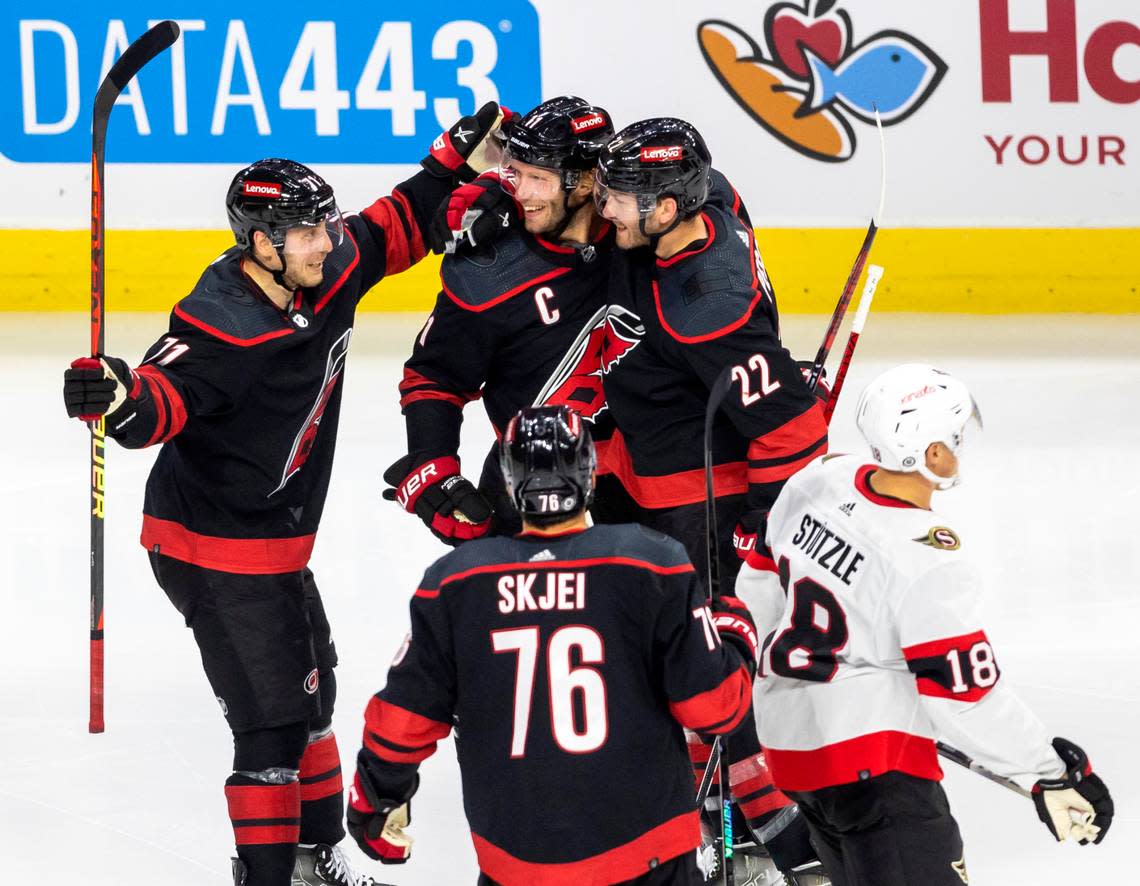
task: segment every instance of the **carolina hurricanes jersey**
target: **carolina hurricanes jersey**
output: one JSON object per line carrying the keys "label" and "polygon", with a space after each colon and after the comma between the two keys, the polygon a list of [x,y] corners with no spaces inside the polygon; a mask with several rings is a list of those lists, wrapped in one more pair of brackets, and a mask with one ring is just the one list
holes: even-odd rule
{"label": "carolina hurricanes jersey", "polygon": [[206,269],[193,291],[173,308],[168,332],[148,350],[136,372],[135,409],[107,433],[129,449],[163,443],[147,481],[141,542],[150,550],[211,569],[242,573],[282,573],[304,568],[311,553],[328,486],[335,445],[343,376],[358,300],[384,276],[404,270],[425,255],[421,234],[451,183],[421,172],[356,216],[347,217],[345,239],[325,258],[323,283],[314,288],[298,290],[288,311],[279,309],[242,270],[242,251],[232,247]]}
{"label": "carolina hurricanes jersey", "polygon": [[600,379],[605,366],[621,358],[623,347],[641,332],[638,319],[618,310],[607,312],[607,286],[613,249],[612,229],[606,222],[587,245],[573,246],[515,230],[486,247],[445,257],[441,267],[441,289],[434,310],[417,337],[400,386],[402,408],[406,417],[410,451],[433,455],[457,453],[463,405],[482,395],[491,424],[499,433],[520,409],[534,405],[569,405],[590,423],[594,439],[603,445],[612,430]]}
{"label": "carolina hurricanes jersey", "polygon": [[618,524],[550,536],[495,537],[471,541],[430,566],[411,603],[411,634],[389,671],[387,685],[368,704],[361,761],[383,797],[408,797],[418,765],[455,726],[464,805],[481,870],[503,886],[598,886],[632,879],[698,846],[700,836],[691,770],[682,726],[715,734],[733,730],[750,706],[749,676],[737,652],[721,644],[692,566],[679,542],[633,524]]}
{"label": "carolina hurricanes jersey", "polygon": [[765,548],[753,552],[737,581],[737,593],[751,605],[761,636],[766,636],[754,692],[760,736],[775,783],[783,790],[810,791],[896,771],[933,780],[942,778],[934,741],[941,740],[961,750],[986,767],[1030,787],[1041,777],[1059,777],[1065,771],[1042,725],[1003,683],[996,656],[976,614],[981,581],[970,560],[969,545],[939,514],[875,492],[869,480],[876,467],[847,454],[817,460],[788,481],[769,515]]}
{"label": "carolina hurricanes jersey", "polygon": [[701,213],[709,235],[668,260],[656,259],[649,248],[617,253],[611,287],[611,309],[639,317],[646,332],[607,367],[603,387],[617,426],[605,462],[636,502],[645,508],[667,508],[704,501],[704,417],[710,389],[725,368],[731,366],[734,384],[713,426],[713,457],[718,497],[748,493],[747,509],[764,511],[774,500],[784,479],[826,450],[827,435],[821,407],[806,386],[798,367],[780,341],[775,297],[741,201],[724,176],[714,170],[709,200]]}

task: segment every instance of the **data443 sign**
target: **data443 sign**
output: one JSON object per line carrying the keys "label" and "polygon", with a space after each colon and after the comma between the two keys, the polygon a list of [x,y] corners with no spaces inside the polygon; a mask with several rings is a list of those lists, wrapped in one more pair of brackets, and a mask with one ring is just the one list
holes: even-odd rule
{"label": "data443 sign", "polygon": [[87,3],[36,2],[34,12],[13,3],[0,16],[0,65],[9,88],[0,91],[0,154],[22,162],[85,162],[90,156],[90,102],[103,75],[132,40],[161,18],[175,19],[183,32],[176,44],[124,91],[109,139],[117,162],[247,162],[253,157],[285,152],[312,162],[348,163],[413,162],[422,157],[425,139],[490,99],[528,109],[541,99],[538,17],[528,0],[493,0],[477,4],[439,0],[431,4],[381,2],[359,6],[276,0],[269,15],[222,0]]}

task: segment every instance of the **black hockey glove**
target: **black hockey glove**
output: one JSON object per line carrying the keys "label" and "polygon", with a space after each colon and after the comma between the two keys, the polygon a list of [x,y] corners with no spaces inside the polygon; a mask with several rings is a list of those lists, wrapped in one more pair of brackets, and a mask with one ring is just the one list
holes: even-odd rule
{"label": "black hockey glove", "polygon": [[1073,837],[1081,845],[1101,842],[1110,827],[1114,813],[1114,804],[1106,786],[1100,777],[1094,774],[1088,757],[1080,747],[1063,738],[1055,737],[1051,744],[1066,767],[1067,775],[1060,779],[1041,779],[1034,785],[1032,794],[1039,817],[1058,841]]}
{"label": "black hockey glove", "polygon": [[[401,864],[407,861],[411,854],[413,839],[402,831],[411,823],[410,800],[387,800],[379,797],[366,773],[359,766],[349,791],[346,818],[347,830],[366,855],[385,864]],[[419,785],[417,774],[415,784]]]}
{"label": "black hockey glove", "polygon": [[68,416],[85,421],[94,421],[106,414],[109,419],[127,403],[128,398],[138,397],[142,382],[123,359],[102,355],[98,357],[82,357],[74,360],[64,374],[63,396]]}
{"label": "black hockey glove", "polygon": [[731,644],[743,659],[751,674],[755,675],[758,657],[758,641],[755,623],[751,614],[744,602],[734,596],[721,596],[711,600],[710,607],[713,613],[713,623],[722,641]]}
{"label": "black hockey glove", "polygon": [[520,218],[518,203],[502,189],[497,172],[486,172],[468,184],[462,185],[445,198],[436,212],[429,229],[429,244],[435,253],[452,253],[463,247],[477,247],[489,244],[517,225]]}
{"label": "black hockey glove", "polygon": [[500,126],[515,116],[507,108],[499,106],[496,102],[487,102],[472,115],[462,117],[449,129],[436,138],[431,147],[429,155],[421,161],[422,166],[436,178],[456,177],[462,182],[470,181],[480,174],[498,165],[500,150],[497,133]]}
{"label": "black hockey glove", "polygon": [[405,510],[418,516],[440,540],[452,546],[485,535],[490,527],[492,512],[491,506],[470,481],[461,476],[459,459],[453,455],[427,459],[422,453],[412,453],[400,459],[385,471],[384,480],[392,487],[382,492],[385,499],[398,502]]}

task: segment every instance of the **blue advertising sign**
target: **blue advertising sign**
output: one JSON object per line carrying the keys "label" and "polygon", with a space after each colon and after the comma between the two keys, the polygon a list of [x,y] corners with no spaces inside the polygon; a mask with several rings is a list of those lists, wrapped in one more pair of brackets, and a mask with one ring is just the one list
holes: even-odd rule
{"label": "blue advertising sign", "polygon": [[0,154],[19,162],[88,162],[91,104],[101,78],[130,42],[163,17],[177,20],[183,33],[168,51],[151,62],[121,95],[109,130],[108,157],[117,162],[243,163],[252,157],[284,154],[322,163],[415,163],[441,129],[490,99],[525,110],[541,101],[538,15],[528,0],[490,0],[476,4],[443,0],[427,4],[380,2],[359,6],[277,0],[261,13],[246,5],[218,0],[111,0],[105,3],[40,0],[33,11],[16,2],[0,13],[0,89]]}

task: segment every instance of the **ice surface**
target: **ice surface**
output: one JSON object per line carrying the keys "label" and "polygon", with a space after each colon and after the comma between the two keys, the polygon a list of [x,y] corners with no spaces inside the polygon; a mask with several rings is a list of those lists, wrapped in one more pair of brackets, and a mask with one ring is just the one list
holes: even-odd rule
{"label": "ice surface", "polygon": [[[1140,321],[1134,318],[949,318],[872,316],[833,427],[833,450],[859,449],[850,418],[857,391],[874,373],[901,360],[930,359],[959,374],[973,387],[986,421],[984,444],[967,454],[967,485],[937,501],[988,567],[987,625],[1007,679],[1055,732],[1083,744],[1114,793],[1119,815],[1103,846],[1055,846],[1027,801],[947,763],[947,790],[964,835],[971,882],[985,884],[1134,883],[1140,777],[1131,761],[1140,731],[1140,679],[1137,675],[1140,558],[1135,503],[1140,497]],[[182,886],[227,883],[232,841],[222,790],[232,751],[227,730],[200,667],[192,637],[154,582],[137,539],[142,488],[153,454],[109,449],[106,590],[107,733],[87,735],[87,471],[85,430],[64,417],[59,395],[61,369],[88,341],[85,316],[0,315],[0,365],[5,385],[5,506],[0,517],[3,690],[0,712],[0,830],[5,878],[12,882]],[[346,773],[351,774],[366,700],[379,686],[407,627],[407,601],[427,563],[444,551],[417,521],[380,499],[380,473],[405,450],[395,393],[405,348],[418,328],[417,318],[373,315],[361,318],[353,340],[333,483],[313,563],[341,656],[336,724]],[[402,868],[369,868],[385,882],[439,886],[474,883],[476,869],[463,814],[451,740],[423,768],[423,785],[413,804],[414,857]],[[133,360],[166,326],[159,315],[111,316],[108,350]],[[464,444],[466,464],[476,471],[491,437],[478,403],[469,409]],[[784,338],[800,356],[815,353],[823,318],[787,318]]]}

